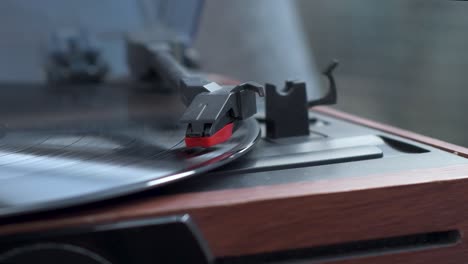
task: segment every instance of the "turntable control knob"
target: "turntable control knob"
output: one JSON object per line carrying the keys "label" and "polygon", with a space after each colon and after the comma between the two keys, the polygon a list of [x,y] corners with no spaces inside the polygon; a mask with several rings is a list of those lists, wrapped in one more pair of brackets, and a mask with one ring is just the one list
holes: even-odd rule
{"label": "turntable control knob", "polygon": [[45,263],[50,264],[110,264],[112,263],[99,255],[87,249],[77,246],[68,244],[56,243],[42,243],[38,244],[33,244],[15,248],[8,250],[0,255],[0,263],[29,264]]}

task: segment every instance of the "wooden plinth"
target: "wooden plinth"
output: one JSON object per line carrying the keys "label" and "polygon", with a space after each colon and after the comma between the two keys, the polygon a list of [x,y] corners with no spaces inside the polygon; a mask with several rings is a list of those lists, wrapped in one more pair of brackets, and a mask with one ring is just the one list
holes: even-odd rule
{"label": "wooden plinth", "polygon": [[[468,231],[468,164],[434,169],[414,170],[401,173],[382,174],[359,177],[291,183],[278,185],[215,191],[189,193],[145,198],[108,205],[101,208],[86,209],[75,212],[57,215],[49,214],[46,218],[18,223],[11,223],[0,226],[0,235],[70,226],[118,221],[128,219],[187,213],[191,215],[202,232],[215,256],[220,257],[245,255],[312,247],[341,243],[439,231],[458,230],[462,236],[459,242],[452,245],[422,250],[395,252],[335,260],[330,260],[330,263],[468,263],[468,240],[464,236]],[[357,117],[324,107],[320,107],[315,111],[431,145],[463,157],[468,157],[468,149]]]}

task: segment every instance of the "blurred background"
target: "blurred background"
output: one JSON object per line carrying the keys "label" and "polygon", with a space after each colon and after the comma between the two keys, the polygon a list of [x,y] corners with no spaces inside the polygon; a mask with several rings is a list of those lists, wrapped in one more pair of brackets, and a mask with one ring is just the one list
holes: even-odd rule
{"label": "blurred background", "polygon": [[341,65],[336,72],[339,90],[339,109],[365,117],[468,147],[468,118],[464,107],[468,104],[468,2],[423,0],[407,1],[403,0],[383,1],[362,0],[266,1],[227,1],[212,0],[206,2],[197,45],[208,70],[221,72],[242,79],[255,79],[280,83],[281,78],[301,78],[317,86],[316,68],[321,69],[333,58],[339,59]]}
{"label": "blurred background", "polygon": [[101,50],[110,64],[114,75],[126,74],[122,36],[127,32],[150,27],[161,20],[186,35],[188,45],[194,45],[199,52],[203,70],[228,75],[239,80],[265,82],[281,85],[285,79],[301,79],[307,81],[310,96],[319,96],[325,83],[319,72],[332,59],[337,58],[341,64],[336,72],[339,88],[339,109],[468,147],[468,118],[464,115],[468,97],[468,51],[468,2],[441,0],[401,0],[383,1],[361,0],[205,0],[171,0],[91,0],[73,1],[51,0],[36,1],[28,0],[5,0],[0,3],[0,59],[0,81],[43,81],[44,54],[47,50],[47,42],[51,32],[64,27],[81,27],[99,38]]}

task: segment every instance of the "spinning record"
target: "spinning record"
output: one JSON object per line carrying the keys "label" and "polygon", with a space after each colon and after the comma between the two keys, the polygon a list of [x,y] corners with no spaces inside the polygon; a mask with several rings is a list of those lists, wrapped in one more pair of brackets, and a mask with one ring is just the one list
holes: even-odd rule
{"label": "spinning record", "polygon": [[[255,120],[251,119],[239,123],[230,139],[226,142],[210,148],[186,148],[184,143],[185,127],[177,121],[183,108],[175,96],[136,91],[119,85],[111,85],[96,87],[61,87],[59,91],[48,91],[46,87],[26,86],[20,87],[0,87],[1,98],[0,157],[0,215],[9,215],[69,206],[123,195],[163,185],[211,170],[237,158],[252,147],[259,135],[259,127]],[[24,93],[18,93],[18,89],[23,89]]]}

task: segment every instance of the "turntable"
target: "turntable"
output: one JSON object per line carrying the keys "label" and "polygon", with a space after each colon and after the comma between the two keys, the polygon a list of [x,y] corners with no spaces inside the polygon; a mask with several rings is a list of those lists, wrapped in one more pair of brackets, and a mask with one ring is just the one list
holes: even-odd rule
{"label": "turntable", "polygon": [[184,61],[184,47],[160,38],[167,32],[152,33],[129,35],[126,40],[127,60],[135,80],[102,81],[108,67],[97,51],[81,44],[82,36],[67,38],[66,49],[52,52],[47,66],[48,84],[3,84],[0,88],[0,258],[1,263],[213,263],[458,263],[468,258],[468,251],[464,235],[468,227],[465,191],[468,187],[468,150],[464,148],[340,112],[325,106],[336,102],[338,91],[332,74],[338,63],[333,61],[323,72],[330,86],[323,97],[308,99],[306,83],[288,80],[280,92],[275,86],[236,82],[187,70]]}

